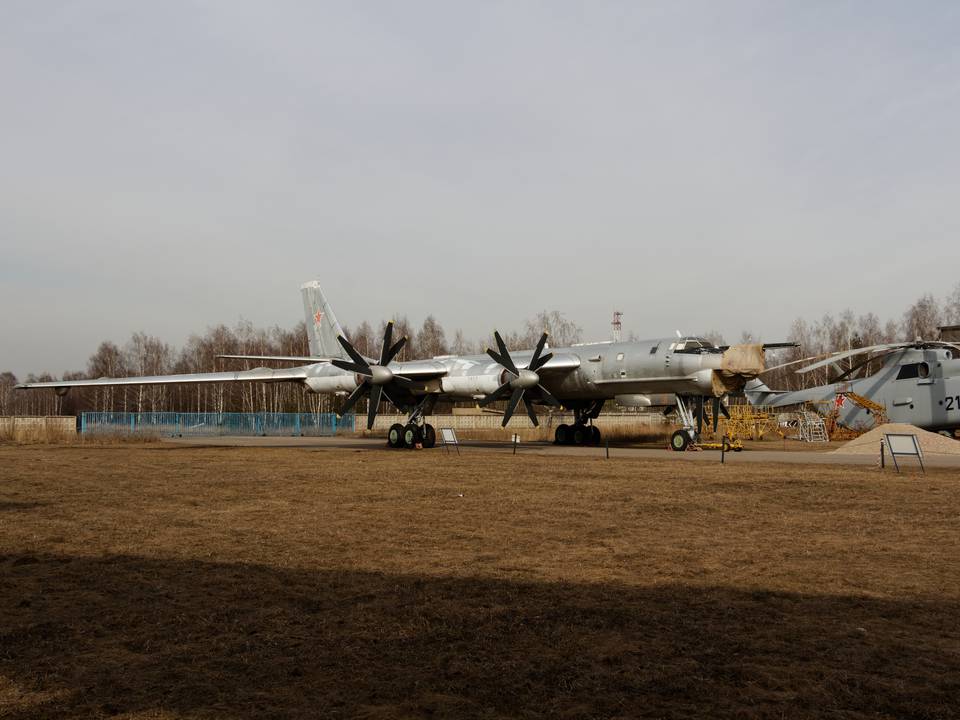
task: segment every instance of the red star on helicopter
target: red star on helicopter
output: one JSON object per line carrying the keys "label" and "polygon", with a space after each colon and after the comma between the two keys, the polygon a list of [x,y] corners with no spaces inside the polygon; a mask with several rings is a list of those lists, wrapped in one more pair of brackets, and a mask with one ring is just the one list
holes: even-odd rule
{"label": "red star on helicopter", "polygon": [[320,325],[323,317],[324,317],[324,313],[318,310],[315,314],[314,317],[315,324]]}

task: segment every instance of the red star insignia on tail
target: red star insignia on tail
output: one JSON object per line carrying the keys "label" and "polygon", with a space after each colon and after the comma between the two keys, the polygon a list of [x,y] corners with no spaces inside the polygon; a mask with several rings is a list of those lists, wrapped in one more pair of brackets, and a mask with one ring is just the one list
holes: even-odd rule
{"label": "red star insignia on tail", "polygon": [[315,314],[314,316],[315,324],[320,325],[323,317],[324,317],[324,313],[318,310]]}

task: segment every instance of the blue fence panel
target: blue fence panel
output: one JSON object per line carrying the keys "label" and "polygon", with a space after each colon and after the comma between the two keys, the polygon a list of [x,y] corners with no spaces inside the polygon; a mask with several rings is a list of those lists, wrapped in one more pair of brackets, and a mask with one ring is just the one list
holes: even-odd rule
{"label": "blue fence panel", "polygon": [[86,412],[81,415],[80,428],[82,434],[108,434],[168,436],[330,436],[342,432],[353,432],[355,425],[355,416],[351,414],[339,418],[333,413],[179,413],[165,412],[143,413],[103,412]]}

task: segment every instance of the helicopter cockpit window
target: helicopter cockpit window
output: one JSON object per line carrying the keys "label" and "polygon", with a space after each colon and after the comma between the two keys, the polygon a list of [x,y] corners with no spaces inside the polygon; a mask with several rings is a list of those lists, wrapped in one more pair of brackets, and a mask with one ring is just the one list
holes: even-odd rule
{"label": "helicopter cockpit window", "polygon": [[919,378],[924,379],[929,377],[929,365],[924,362],[919,363],[914,363],[906,364],[901,367],[897,376],[897,379],[908,379]]}

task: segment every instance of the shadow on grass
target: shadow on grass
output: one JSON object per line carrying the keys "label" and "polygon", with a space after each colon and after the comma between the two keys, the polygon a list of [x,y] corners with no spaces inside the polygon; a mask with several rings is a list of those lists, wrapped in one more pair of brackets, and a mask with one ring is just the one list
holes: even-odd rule
{"label": "shadow on grass", "polygon": [[0,555],[0,715],[10,718],[94,717],[147,711],[152,717],[702,717],[956,717],[960,685],[959,602],[815,596],[678,586],[640,588],[611,585],[539,584],[504,580],[413,577],[360,572],[310,571],[250,565],[125,557],[88,558]]}
{"label": "shadow on grass", "polygon": [[35,501],[17,502],[19,501],[0,501],[0,512],[12,512],[35,509],[49,504]]}

